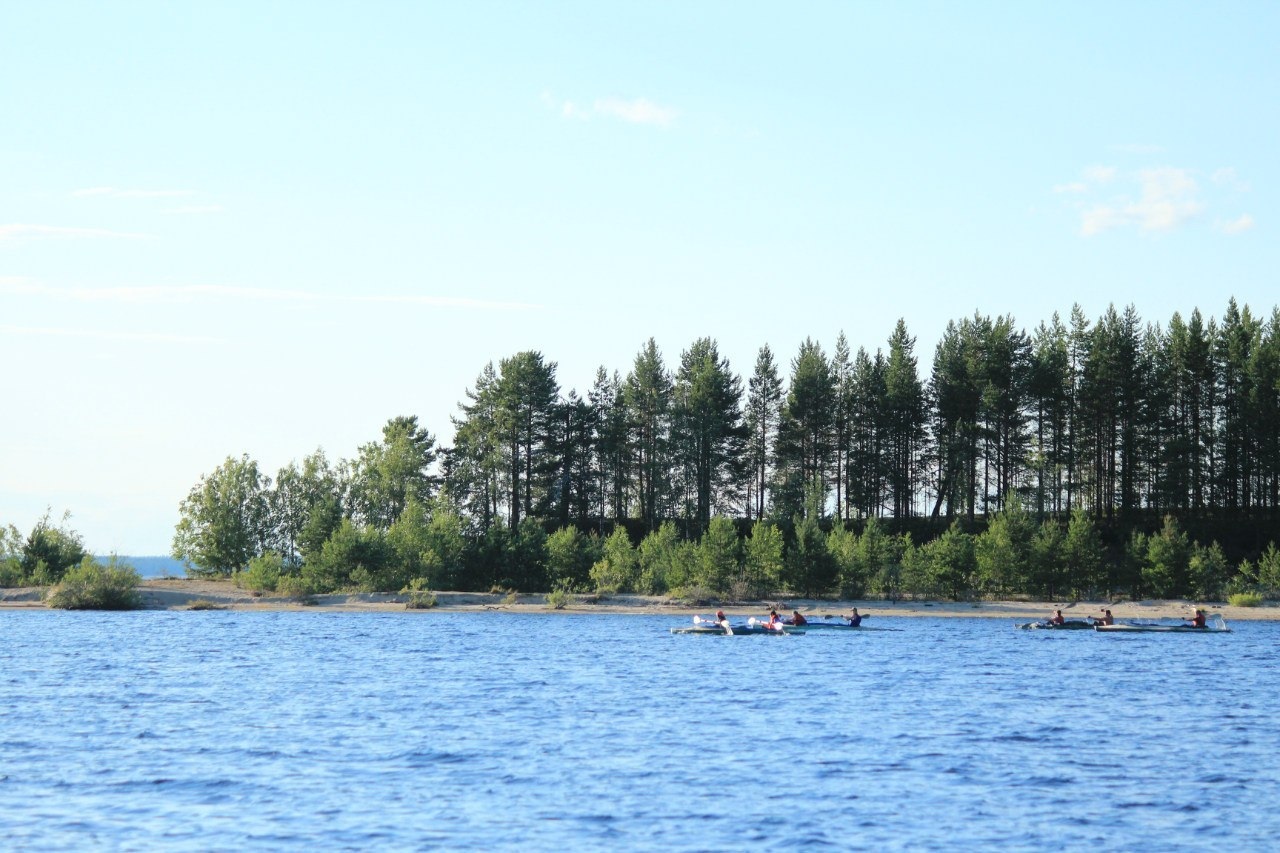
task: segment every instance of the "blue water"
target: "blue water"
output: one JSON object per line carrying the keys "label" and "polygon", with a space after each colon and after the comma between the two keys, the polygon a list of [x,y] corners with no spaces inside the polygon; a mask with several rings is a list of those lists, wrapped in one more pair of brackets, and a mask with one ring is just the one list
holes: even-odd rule
{"label": "blue water", "polygon": [[720,850],[764,844],[801,844],[830,849],[954,849],[961,845],[1024,849],[1184,845],[1231,850],[1273,849],[1280,832],[1276,650],[1280,624],[1238,624],[1233,635],[1132,635],[1015,631],[1008,622],[979,619],[875,619],[886,631],[778,637],[672,636],[681,618],[600,615],[248,613],[210,611],[126,613],[10,612],[0,616],[0,847],[25,849],[226,850],[322,849]]}

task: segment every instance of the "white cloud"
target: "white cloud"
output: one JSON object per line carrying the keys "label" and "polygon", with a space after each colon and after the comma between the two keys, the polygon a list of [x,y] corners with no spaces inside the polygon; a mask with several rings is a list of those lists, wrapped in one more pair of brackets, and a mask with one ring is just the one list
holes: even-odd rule
{"label": "white cloud", "polygon": [[[1084,170],[1084,190],[1090,192],[1118,184],[1111,197],[1086,206],[1080,205],[1080,233],[1086,237],[1110,230],[1131,226],[1145,232],[1163,232],[1172,230],[1199,216],[1205,208],[1199,196],[1199,186],[1191,170],[1172,167],[1156,167],[1125,173],[1113,167],[1094,166]],[[1080,182],[1063,187],[1081,187]],[[1054,187],[1056,193],[1064,191],[1062,187]]]}
{"label": "white cloud", "polygon": [[497,311],[522,311],[540,309],[537,304],[456,297],[405,294],[365,295],[329,294],[298,290],[259,288],[219,285],[135,286],[92,288],[52,288],[22,279],[0,279],[0,291],[40,295],[66,301],[93,303],[129,303],[134,304],[187,303],[198,301],[306,303],[323,304],[395,304]]}
{"label": "white cloud", "polygon": [[0,333],[38,337],[48,337],[69,338],[124,342],[195,344],[213,344],[226,343],[223,339],[201,336],[195,336],[163,333],[128,332],[58,327],[27,327],[7,325],[0,325]]}
{"label": "white cloud", "polygon": [[0,226],[0,242],[30,238],[88,238],[139,239],[148,238],[153,235],[114,231],[105,229],[53,226],[15,223]]}
{"label": "white cloud", "polygon": [[612,97],[597,99],[588,107],[571,100],[560,100],[545,91],[540,96],[544,104],[558,112],[563,118],[582,121],[597,117],[611,118],[629,123],[668,127],[674,122],[678,114],[676,110],[656,103],[646,98],[627,99]]}
{"label": "white cloud", "polygon": [[1253,228],[1255,223],[1253,217],[1249,214],[1245,213],[1235,219],[1220,224],[1219,230],[1227,234],[1235,234],[1244,232]]}
{"label": "white cloud", "polygon": [[28,278],[19,276],[0,276],[0,293],[19,295],[40,293],[43,289],[41,285]]}
{"label": "white cloud", "polygon": [[132,189],[120,189],[112,187],[93,187],[73,191],[72,196],[79,197],[105,196],[116,198],[158,198],[191,196],[193,191],[185,190],[154,190]]}
{"label": "white cloud", "polygon": [[1125,224],[1125,219],[1123,213],[1115,208],[1104,206],[1099,206],[1083,211],[1081,221],[1081,233],[1085,236],[1091,236],[1121,225]]}
{"label": "white cloud", "polygon": [[216,213],[221,213],[224,209],[222,205],[213,204],[209,205],[188,205],[164,210],[162,213],[180,215],[192,215]]}
{"label": "white cloud", "polygon": [[645,98],[639,98],[628,100],[616,98],[598,99],[594,105],[595,112],[602,115],[614,117],[629,123],[653,125],[665,127],[673,122],[677,114],[675,110],[655,103]]}
{"label": "white cloud", "polygon": [[1135,143],[1126,143],[1111,146],[1113,150],[1127,153],[1147,155],[1162,153],[1164,149],[1162,146],[1149,144]]}
{"label": "white cloud", "polygon": [[1166,231],[1178,226],[1199,214],[1204,206],[1196,199],[1197,185],[1189,170],[1167,167],[1139,171],[1142,193],[1138,201],[1128,206],[1127,211],[1144,231]]}
{"label": "white cloud", "polygon": [[1053,192],[1057,193],[1078,194],[1087,192],[1089,188],[1087,184],[1083,182],[1074,182],[1070,183],[1057,185],[1053,186]]}
{"label": "white cloud", "polygon": [[1239,179],[1235,169],[1231,167],[1224,167],[1215,170],[1210,178],[1215,185],[1224,186],[1238,192],[1248,192],[1250,188],[1247,183]]}
{"label": "white cloud", "polygon": [[1091,184],[1106,184],[1112,182],[1118,174],[1119,170],[1115,167],[1097,166],[1091,166],[1083,170],[1083,175],[1086,181]]}

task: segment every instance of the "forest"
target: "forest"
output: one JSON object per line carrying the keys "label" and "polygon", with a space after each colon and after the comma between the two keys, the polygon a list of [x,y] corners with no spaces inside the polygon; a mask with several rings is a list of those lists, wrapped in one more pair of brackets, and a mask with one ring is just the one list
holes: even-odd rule
{"label": "forest", "polygon": [[1280,512],[1280,308],[1264,318],[1230,300],[1220,318],[1176,313],[1165,322],[1143,322],[1133,305],[1089,319],[1077,305],[1064,323],[1057,314],[1028,332],[1008,316],[975,315],[949,323],[924,368],[903,319],[877,349],[853,348],[842,333],[830,349],[806,339],[784,366],[766,344],[746,374],[736,373],[711,338],[696,339],[669,365],[652,338],[641,346],[626,374],[601,366],[586,393],[560,388],[555,362],[532,350],[484,364],[453,416],[453,445],[445,448],[415,416],[396,416],[350,459],[330,460],[321,448],[269,476],[248,454],[230,456],[195,485],[181,505],[173,548],[195,574],[239,576],[260,585],[298,590],[427,588],[591,591],[734,597],[792,593],[812,596],[1063,597],[1105,596],[1218,598],[1237,589],[1272,595],[1280,585],[1280,559],[1273,541]]}

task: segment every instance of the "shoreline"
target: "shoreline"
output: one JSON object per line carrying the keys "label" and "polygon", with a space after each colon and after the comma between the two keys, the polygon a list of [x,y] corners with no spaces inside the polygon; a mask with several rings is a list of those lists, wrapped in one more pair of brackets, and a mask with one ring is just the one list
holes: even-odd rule
{"label": "shoreline", "polygon": [[[435,592],[436,607],[409,610],[405,605],[409,596],[396,593],[337,593],[312,596],[309,602],[267,594],[258,597],[226,580],[149,578],[139,585],[144,610],[216,609],[243,612],[269,612],[286,611],[447,613],[470,612],[531,613],[570,615],[619,614],[684,617],[723,609],[731,619],[765,615],[772,606],[787,616],[794,609],[810,617],[842,614],[855,607],[866,617],[965,617],[1034,621],[1048,618],[1056,608],[1068,619],[1088,619],[1108,607],[1117,621],[1184,618],[1198,606],[1228,621],[1280,621],[1280,605],[1273,603],[1258,607],[1235,607],[1224,603],[1163,600],[1106,602],[1102,601],[992,601],[960,602],[929,600],[891,602],[880,600],[841,601],[820,599],[787,598],[693,606],[666,597],[623,594],[609,596],[575,595],[564,609],[548,609],[545,594],[518,594],[514,602],[504,593]],[[44,587],[0,589],[0,610],[50,610],[43,604]]]}

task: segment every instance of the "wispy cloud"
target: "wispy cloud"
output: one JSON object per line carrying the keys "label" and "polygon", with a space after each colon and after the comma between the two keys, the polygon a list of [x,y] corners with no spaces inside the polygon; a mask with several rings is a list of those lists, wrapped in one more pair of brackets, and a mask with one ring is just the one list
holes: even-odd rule
{"label": "wispy cloud", "polygon": [[157,190],[137,189],[123,189],[105,186],[79,189],[72,192],[73,197],[87,197],[138,198],[167,198],[189,196],[194,193],[189,190],[181,190],[161,189]]}
{"label": "wispy cloud", "polygon": [[1087,167],[1081,171],[1079,180],[1053,186],[1053,192],[1060,194],[1084,194],[1097,187],[1111,183],[1119,173],[1117,167],[1095,165]]}
{"label": "wispy cloud", "polygon": [[26,277],[14,276],[0,276],[0,293],[19,295],[40,293],[43,288],[36,282]]}
{"label": "wispy cloud", "polygon": [[550,93],[543,92],[542,101],[565,118],[584,121],[597,117],[615,119],[626,123],[664,127],[672,126],[678,116],[677,110],[643,97],[631,98],[608,97],[595,99],[589,106],[573,101],[554,98]]}
{"label": "wispy cloud", "polygon": [[1080,233],[1085,236],[1094,236],[1107,231],[1130,228],[1147,233],[1159,233],[1173,230],[1199,217],[1206,209],[1206,203],[1201,196],[1201,188],[1192,169],[1167,166],[1154,167],[1129,171],[1110,166],[1092,166],[1082,170],[1081,180],[1053,186],[1054,193],[1070,193],[1078,199],[1070,203],[1079,211]]}
{"label": "wispy cloud", "polygon": [[219,344],[226,343],[225,339],[203,336],[196,336],[167,333],[154,333],[60,327],[29,327],[0,324],[0,333],[36,337],[48,337],[95,340],[114,342],[132,342],[170,344]]}
{"label": "wispy cloud", "polygon": [[1108,184],[1115,180],[1119,172],[1119,168],[1108,166],[1094,165],[1084,169],[1082,174],[1085,181],[1093,185],[1104,184]]}
{"label": "wispy cloud", "polygon": [[629,123],[668,127],[675,119],[677,114],[674,109],[657,104],[645,98],[628,99],[606,98],[595,101],[594,106],[595,112],[601,115],[613,117]]}
{"label": "wispy cloud", "polygon": [[1250,188],[1249,184],[1239,178],[1234,168],[1230,167],[1223,167],[1215,170],[1211,176],[1211,180],[1215,185],[1225,187],[1238,192],[1248,192]]}
{"label": "wispy cloud", "polygon": [[487,300],[462,297],[401,294],[330,294],[299,290],[259,288],[217,285],[137,286],[91,288],[55,288],[43,286],[25,279],[0,279],[0,291],[36,295],[67,301],[91,303],[120,303],[143,304],[190,303],[199,301],[303,303],[320,304],[392,304],[494,311],[523,311],[540,309],[540,304]]}
{"label": "wispy cloud", "polygon": [[1084,211],[1081,222],[1081,234],[1090,236],[1109,230],[1126,226],[1135,226],[1146,232],[1160,232],[1172,230],[1198,215],[1204,207],[1197,197],[1197,185],[1189,170],[1169,167],[1140,170],[1137,175],[1139,190],[1137,197],[1122,196]]}
{"label": "wispy cloud", "polygon": [[1219,230],[1227,234],[1238,234],[1253,228],[1255,224],[1253,217],[1246,213],[1234,219],[1224,222],[1219,225]]}
{"label": "wispy cloud", "polygon": [[162,213],[176,215],[195,215],[221,213],[225,210],[222,205],[214,204],[206,205],[189,205],[166,209]]}
{"label": "wispy cloud", "polygon": [[1162,153],[1165,149],[1161,146],[1152,144],[1136,143],[1124,143],[1111,146],[1113,150],[1125,153],[1147,155]]}
{"label": "wispy cloud", "polygon": [[153,235],[94,228],[84,228],[15,223],[0,225],[0,242],[50,238],[85,239],[147,239]]}

